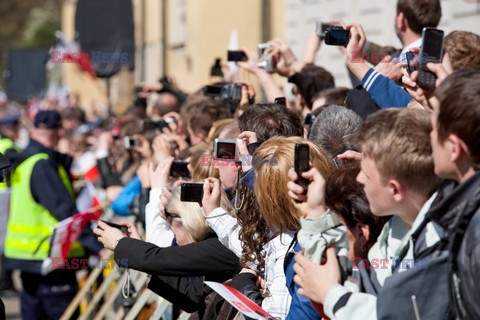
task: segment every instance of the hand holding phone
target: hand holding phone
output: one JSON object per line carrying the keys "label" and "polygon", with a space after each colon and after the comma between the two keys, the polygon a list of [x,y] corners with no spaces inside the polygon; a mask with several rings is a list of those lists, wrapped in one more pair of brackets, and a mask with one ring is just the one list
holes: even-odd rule
{"label": "hand holding phone", "polygon": [[125,226],[111,222],[109,222],[105,220],[99,220],[106,224],[110,226],[111,227],[121,230],[125,235],[128,235],[129,233],[128,227],[126,226]]}
{"label": "hand holding phone", "polygon": [[432,91],[435,89],[436,75],[427,69],[427,63],[431,62],[434,63],[440,63],[442,58],[443,52],[444,31],[435,28],[425,27],[422,32],[422,45],[421,49],[420,58],[419,74],[417,83],[420,88]]}

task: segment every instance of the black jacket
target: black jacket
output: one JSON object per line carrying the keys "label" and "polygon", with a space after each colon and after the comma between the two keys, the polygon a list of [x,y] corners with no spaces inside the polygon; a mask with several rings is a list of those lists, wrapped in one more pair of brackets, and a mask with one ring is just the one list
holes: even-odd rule
{"label": "black jacket", "polygon": [[[49,155],[49,158],[45,160],[39,160],[34,166],[31,177],[30,184],[32,195],[36,202],[46,208],[56,219],[60,221],[72,216],[78,212],[74,201],[62,181],[58,173],[58,165],[61,164],[68,173],[72,163],[72,158],[66,155],[57,152],[44,146],[38,142],[32,139],[25,150],[12,159],[12,166],[14,171],[25,159],[39,153],[45,153]],[[87,250],[88,253],[97,253],[103,248],[89,227],[86,227],[78,239]],[[8,268],[15,269],[19,269],[30,272],[40,272],[42,261],[31,261],[12,259],[7,259],[6,264]]]}
{"label": "black jacket", "polygon": [[480,265],[480,171],[463,183],[459,185],[452,183],[441,192],[442,200],[431,213],[431,217],[447,230],[449,234],[450,268],[449,272],[450,282],[450,296],[456,316],[462,319],[480,319],[480,290],[478,286],[480,282],[480,275],[478,268]]}
{"label": "black jacket", "polygon": [[116,259],[124,259],[129,268],[145,272],[152,275],[148,288],[160,296],[171,302],[177,307],[190,313],[198,311],[201,319],[206,308],[205,297],[212,291],[209,287],[204,285],[204,280],[223,282],[231,278],[241,270],[238,257],[219,242],[217,235],[209,228],[203,239],[199,242],[183,246],[174,246],[162,248],[150,243],[138,240],[126,238],[119,241],[114,254]]}
{"label": "black jacket", "polygon": [[114,253],[116,259],[126,259],[129,268],[145,272],[152,275],[173,276],[203,276],[209,281],[222,282],[231,278],[241,270],[238,257],[231,251],[221,244],[213,230],[209,229],[203,240],[196,243],[189,244],[184,246],[174,246],[163,248],[157,246],[151,243],[134,239],[124,238],[119,241]]}

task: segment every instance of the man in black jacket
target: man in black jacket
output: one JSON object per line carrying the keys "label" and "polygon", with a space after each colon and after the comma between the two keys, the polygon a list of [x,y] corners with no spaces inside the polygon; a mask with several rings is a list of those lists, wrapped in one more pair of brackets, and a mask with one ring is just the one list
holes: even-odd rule
{"label": "man in black jacket", "polygon": [[439,196],[441,200],[430,214],[441,226],[448,230],[450,238],[450,293],[455,315],[461,319],[480,319],[480,290],[478,286],[480,275],[476,267],[480,265],[480,112],[480,66],[459,70],[446,78],[435,91],[435,95],[438,100],[434,98],[432,102],[433,107],[431,141],[436,174],[440,177],[454,181],[451,185],[443,189]]}
{"label": "man in black jacket", "polygon": [[[69,175],[72,158],[59,153],[54,150],[58,142],[58,133],[61,117],[57,111],[41,111],[35,117],[34,126],[30,131],[31,140],[26,149],[13,161],[12,188],[10,213],[5,244],[5,268],[10,269],[20,269],[23,289],[21,300],[22,318],[27,319],[58,319],[74,297],[78,288],[75,274],[75,270],[55,270],[45,275],[41,274],[42,264],[50,255],[50,239],[54,227],[61,221],[74,215],[77,211]],[[98,243],[90,229],[86,228],[78,239],[83,248],[77,243],[73,244],[70,253],[81,257],[85,252],[97,254],[102,250],[102,246]]]}

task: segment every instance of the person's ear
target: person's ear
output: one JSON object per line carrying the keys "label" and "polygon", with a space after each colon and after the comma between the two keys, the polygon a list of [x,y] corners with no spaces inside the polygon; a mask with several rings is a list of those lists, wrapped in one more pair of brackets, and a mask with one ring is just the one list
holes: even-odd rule
{"label": "person's ear", "polygon": [[388,185],[389,191],[394,200],[398,203],[404,200],[406,191],[404,186],[398,180],[392,179],[388,181]]}
{"label": "person's ear", "polygon": [[396,17],[396,20],[398,31],[405,31],[408,25],[408,22],[407,22],[403,12],[399,12]]}
{"label": "person's ear", "polygon": [[454,162],[458,162],[463,155],[468,155],[469,153],[468,147],[466,145],[458,136],[454,134],[450,134],[447,138],[446,142],[449,149],[450,157],[449,161]]}
{"label": "person's ear", "polygon": [[197,140],[203,142],[205,142],[207,137],[202,133],[193,133],[193,134],[196,139]]}
{"label": "person's ear", "polygon": [[362,248],[367,248],[367,245],[370,239],[370,233],[369,226],[366,224],[361,223],[357,223],[356,227],[355,225],[356,232],[358,236],[358,240]]}

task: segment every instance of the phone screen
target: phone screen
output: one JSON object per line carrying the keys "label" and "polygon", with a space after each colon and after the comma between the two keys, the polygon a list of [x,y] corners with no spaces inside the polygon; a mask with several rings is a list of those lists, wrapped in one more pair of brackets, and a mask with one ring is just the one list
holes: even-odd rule
{"label": "phone screen", "polygon": [[181,195],[180,200],[183,202],[196,202],[201,203],[203,198],[203,184],[201,183],[185,183],[181,184]]}

